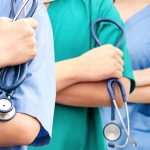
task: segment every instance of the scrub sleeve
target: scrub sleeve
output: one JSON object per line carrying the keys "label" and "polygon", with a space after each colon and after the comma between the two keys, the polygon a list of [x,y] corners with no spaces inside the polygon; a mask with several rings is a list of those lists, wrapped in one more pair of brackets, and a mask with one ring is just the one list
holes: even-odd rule
{"label": "scrub sleeve", "polygon": [[[53,31],[54,32],[55,54],[56,62],[76,57],[81,55],[91,49],[97,46],[91,36],[90,28],[92,21],[101,17],[110,18],[115,20],[121,22],[121,20],[115,8],[110,0],[57,0],[52,3],[48,9],[48,13],[50,18],[51,18]],[[54,118],[53,133],[51,143],[47,146],[39,149],[42,150],[106,150],[106,144],[103,135],[101,117],[99,112],[99,108],[88,108],[72,107],[64,106],[56,104]],[[115,44],[120,37],[120,32],[116,28],[111,25],[107,24],[98,25],[96,29],[99,36],[104,43]],[[125,69],[124,76],[130,79],[132,84],[132,89],[134,88],[134,84],[132,71],[129,57],[124,43],[121,47],[124,53]]]}
{"label": "scrub sleeve", "polygon": [[[110,23],[101,23],[101,25],[97,25],[97,26],[95,29],[96,32],[97,30],[97,34],[103,45],[104,44],[111,44],[115,46],[118,42],[120,39],[122,35],[121,31],[114,25]],[[94,8],[93,11],[94,11],[92,17],[92,21],[96,20],[98,18],[108,18],[113,20],[119,23],[123,26],[124,26],[123,22],[122,22],[120,17],[115,7],[112,3],[113,2],[109,2],[109,0],[103,0],[101,3],[101,5],[106,6],[108,7],[97,7],[95,6],[100,6],[100,2],[98,1],[97,0],[97,5],[94,5],[93,8]],[[129,79],[130,79],[131,83],[130,93],[131,92],[134,90],[135,86],[134,76],[133,75],[131,61],[126,45],[126,39],[123,44],[119,47],[122,50],[123,54],[123,59],[125,64],[124,65],[124,69],[123,76]],[[94,47],[95,43],[94,39],[93,41],[92,39],[92,47]],[[94,13],[96,9],[97,12],[99,12],[98,15]]]}

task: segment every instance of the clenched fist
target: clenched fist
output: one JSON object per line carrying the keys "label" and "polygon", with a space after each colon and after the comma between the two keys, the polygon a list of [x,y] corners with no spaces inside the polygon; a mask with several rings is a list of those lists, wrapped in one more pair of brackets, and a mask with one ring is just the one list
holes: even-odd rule
{"label": "clenched fist", "polygon": [[31,59],[36,56],[37,51],[36,49],[35,28],[37,27],[37,23],[34,19],[28,18],[30,19],[21,19],[17,21],[13,22],[11,22],[11,20],[7,18],[0,18],[0,67],[10,66],[23,63]]}
{"label": "clenched fist", "polygon": [[123,55],[122,51],[115,47],[111,45],[105,45],[100,47],[99,47],[89,51],[86,53],[77,58],[76,57],[77,65],[77,70],[81,81],[99,81],[104,80],[110,78],[118,78],[122,77],[122,76],[124,69],[123,70],[124,63],[122,59]]}

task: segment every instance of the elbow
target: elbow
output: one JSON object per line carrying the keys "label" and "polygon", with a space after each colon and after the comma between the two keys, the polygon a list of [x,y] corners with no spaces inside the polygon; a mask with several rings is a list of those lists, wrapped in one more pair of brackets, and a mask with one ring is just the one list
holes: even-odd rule
{"label": "elbow", "polygon": [[23,114],[17,113],[15,117],[11,120],[7,122],[0,122],[0,129],[1,133],[0,138],[0,147],[4,147],[20,145],[28,145],[32,143],[37,136],[40,130],[40,123],[34,118],[30,116]]}
{"label": "elbow", "polygon": [[40,125],[38,121],[34,118],[26,115],[24,115],[26,119],[24,121],[22,117],[22,122],[19,126],[18,124],[18,132],[17,130],[18,134],[20,131],[20,133],[17,138],[19,143],[17,144],[22,145],[29,145],[34,141],[38,134],[40,130]]}
{"label": "elbow", "polygon": [[[21,135],[17,136],[16,139],[18,139],[18,145],[25,145],[25,146],[29,145],[34,141],[35,137],[31,136],[29,133],[22,130],[23,131]],[[15,143],[15,145],[16,145],[16,144]]]}
{"label": "elbow", "polygon": [[31,144],[31,142],[32,144],[35,139],[38,133],[33,133],[33,131],[29,129],[25,128],[27,129],[21,129],[22,132],[20,133],[22,134],[17,137],[16,136],[16,140],[17,138],[19,143],[17,144],[22,145],[26,145],[26,146]]}

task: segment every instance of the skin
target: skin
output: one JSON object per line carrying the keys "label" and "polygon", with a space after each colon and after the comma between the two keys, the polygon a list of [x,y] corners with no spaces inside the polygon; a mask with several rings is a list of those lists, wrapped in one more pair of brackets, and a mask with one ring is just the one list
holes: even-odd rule
{"label": "skin", "polygon": [[146,69],[137,71],[134,71],[135,77],[135,79],[137,82],[135,91],[129,96],[129,100],[130,102],[141,103],[150,103],[150,97],[149,93],[150,89],[150,78],[149,76],[150,72],[150,68]]}
{"label": "skin", "polygon": [[[129,96],[129,102],[138,103],[150,103],[150,93],[149,95],[150,87],[150,75],[149,77],[150,72],[150,68],[146,68],[148,69],[140,70],[135,70],[134,72],[136,83],[136,88],[133,93]],[[150,0],[135,0],[132,4],[130,0],[116,0],[115,4],[120,13],[120,14],[124,21],[127,21],[128,19],[129,18],[144,8],[148,5],[150,4]]]}
{"label": "skin", "polygon": [[[106,79],[111,78],[115,77],[120,79],[120,80],[123,84],[125,88],[127,95],[129,95],[130,83],[129,79],[125,78],[122,76],[123,72],[123,67],[124,63],[122,59],[123,54],[122,53],[119,49],[111,45],[106,45],[96,48],[95,48],[78,57],[71,59],[70,59],[56,63],[56,70],[57,92],[57,98],[56,103],[64,105],[72,106],[85,107],[89,107],[110,106],[111,104],[106,85]],[[122,107],[124,104],[121,99],[120,93],[118,89],[118,87],[116,87],[116,96],[117,102],[119,107]],[[48,7],[48,4],[46,4],[46,7]],[[64,70],[63,68],[68,68]]]}
{"label": "skin", "polygon": [[24,114],[18,113],[17,114],[14,119],[11,120],[7,122],[0,122],[0,132],[1,130],[0,139],[0,147],[4,147],[20,145],[28,145],[32,143],[37,136],[39,132],[40,128],[40,125],[38,121],[34,118],[30,116]]}
{"label": "skin", "polygon": [[7,18],[0,18],[0,55],[1,53],[0,58],[1,62],[0,63],[0,67],[10,66],[23,63],[35,57],[36,53],[36,47],[35,32],[34,30],[37,26],[37,22],[33,19],[23,19],[13,22],[11,22],[11,20]]}
{"label": "skin", "polygon": [[[10,19],[6,18],[0,18],[0,55],[0,67],[10,66],[13,65],[20,64],[27,61],[31,59],[35,56],[37,52],[36,48],[35,29],[37,26],[37,22],[33,19],[29,19],[19,20],[15,22],[11,22]],[[33,142],[39,132],[40,128],[40,123],[34,118],[30,116],[25,114],[17,113],[15,117],[11,120],[6,122],[1,122],[0,120],[0,147],[14,146],[19,145],[27,145]],[[19,47],[18,45],[19,42]]]}
{"label": "skin", "polygon": [[122,0],[124,1],[120,0],[116,0],[115,3],[116,6],[119,11],[121,16],[124,21],[127,21],[128,19],[129,18],[141,10],[145,7],[150,3],[150,0],[134,0],[134,1],[132,4],[130,0]]}

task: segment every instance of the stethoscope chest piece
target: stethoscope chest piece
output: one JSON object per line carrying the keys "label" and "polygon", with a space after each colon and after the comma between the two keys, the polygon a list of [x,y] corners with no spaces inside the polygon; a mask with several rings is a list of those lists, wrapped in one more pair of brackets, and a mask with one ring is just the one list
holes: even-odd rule
{"label": "stethoscope chest piece", "polygon": [[0,121],[7,121],[11,119],[15,116],[16,112],[14,105],[12,101],[6,98],[2,98],[1,100],[0,98]]}
{"label": "stethoscope chest piece", "polygon": [[103,131],[104,135],[106,139],[112,142],[117,141],[121,136],[121,130],[119,126],[116,124],[114,123],[110,123],[106,125]]}

